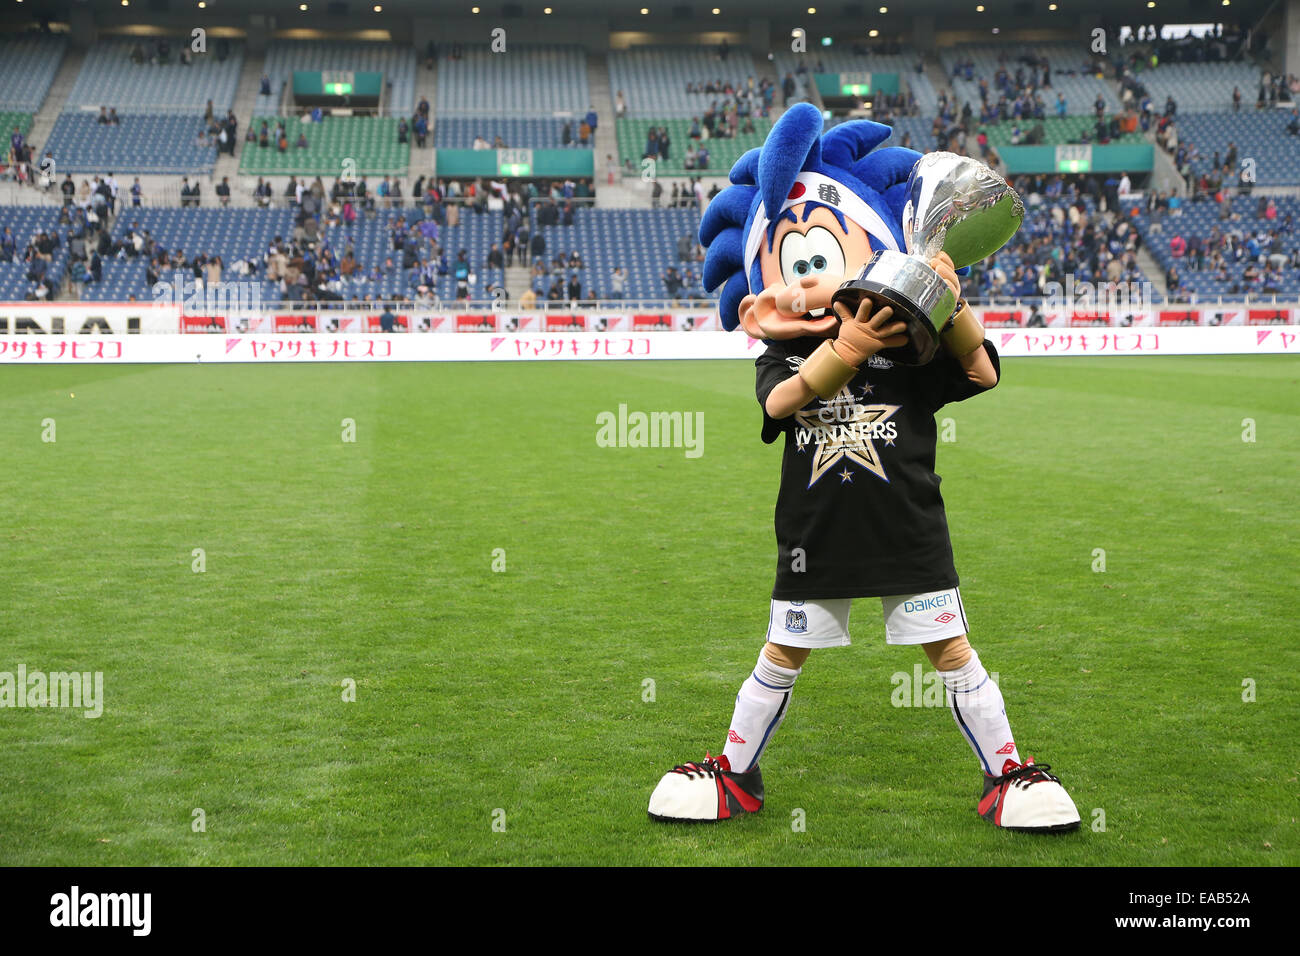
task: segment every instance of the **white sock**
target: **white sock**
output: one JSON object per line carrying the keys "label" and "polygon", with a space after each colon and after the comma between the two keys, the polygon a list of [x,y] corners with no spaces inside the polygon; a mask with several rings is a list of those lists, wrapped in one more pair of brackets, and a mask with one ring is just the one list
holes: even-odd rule
{"label": "white sock", "polygon": [[947,699],[955,720],[980,762],[984,773],[999,776],[1007,758],[1021,763],[1005,712],[1004,701],[999,688],[982,665],[977,653],[972,649],[970,660],[958,670],[939,672],[947,689]]}
{"label": "white sock", "polygon": [[775,664],[761,652],[754,672],[746,679],[737,696],[734,712],[723,753],[728,759],[733,772],[741,773],[749,771],[756,765],[766,745],[784,718],[794,682],[800,672]]}

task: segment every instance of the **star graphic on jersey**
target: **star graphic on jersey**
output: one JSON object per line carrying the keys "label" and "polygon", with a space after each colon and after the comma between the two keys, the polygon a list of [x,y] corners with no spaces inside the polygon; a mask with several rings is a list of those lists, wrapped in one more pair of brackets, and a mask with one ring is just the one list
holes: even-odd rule
{"label": "star graphic on jersey", "polygon": [[[885,481],[889,480],[873,441],[878,437],[892,446],[893,438],[879,432],[880,424],[885,422],[899,410],[902,406],[881,404],[864,405],[856,401],[849,386],[845,386],[835,397],[815,409],[796,411],[796,442],[802,446],[811,440],[815,445],[808,488],[842,461],[856,463]],[[842,483],[849,481],[840,471]]]}
{"label": "star graphic on jersey", "polygon": [[851,483],[853,474],[846,466],[843,471],[839,473],[842,483]]}
{"label": "star graphic on jersey", "polygon": [[874,387],[868,382],[858,388],[864,397],[873,393]]}

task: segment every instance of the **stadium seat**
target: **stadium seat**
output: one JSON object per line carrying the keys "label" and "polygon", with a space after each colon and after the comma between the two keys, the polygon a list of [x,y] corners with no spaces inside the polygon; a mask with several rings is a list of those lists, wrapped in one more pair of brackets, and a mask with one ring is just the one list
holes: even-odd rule
{"label": "stadium seat", "polygon": [[1193,172],[1198,176],[1212,167],[1214,151],[1223,159],[1231,142],[1238,147],[1238,169],[1233,173],[1240,173],[1243,161],[1250,160],[1257,186],[1300,186],[1300,136],[1292,136],[1286,130],[1291,111],[1281,109],[1231,111],[1182,114],[1181,109],[1175,120],[1180,143],[1194,144],[1199,154],[1192,162]]}
{"label": "stadium seat", "polygon": [[458,57],[439,58],[436,109],[436,117],[470,116],[494,120],[499,117],[545,117],[568,113],[579,119],[591,104],[586,71],[586,54],[581,48],[571,46],[535,47],[511,43],[506,54],[494,53],[487,49],[467,49]]}
{"label": "stadium seat", "polygon": [[[994,78],[1001,64],[1013,76],[1017,67],[1022,65],[1019,58],[1029,52],[1041,59],[1045,58],[1052,64],[1051,88],[1043,90],[1043,98],[1049,111],[1053,111],[1056,93],[1065,95],[1068,115],[1086,115],[1093,113],[1096,97],[1100,94],[1105,102],[1107,116],[1121,111],[1121,105],[1113,84],[1096,76],[1093,64],[1083,45],[1059,44],[1035,44],[1027,49],[1024,45],[960,45],[940,48],[939,58],[955,92],[958,108],[968,102],[977,113],[981,102],[977,83],[982,76],[989,81],[992,96],[996,96]],[[973,79],[953,75],[955,66],[968,62],[973,62]]]}
{"label": "stadium seat", "polygon": [[191,64],[180,64],[173,55],[169,64],[157,65],[148,62],[138,65],[132,62],[131,53],[136,41],[99,42],[89,51],[69,96],[68,103],[97,110],[101,105],[115,108],[119,114],[136,113],[154,114],[171,112],[202,116],[207,102],[211,100],[215,111],[222,115],[232,107],[243,62],[243,45],[232,43],[229,56],[223,61],[219,59],[213,46],[205,53],[195,53]]}
{"label": "stadium seat", "polygon": [[8,153],[9,145],[9,138],[15,128],[24,135],[29,132],[33,119],[33,114],[25,112],[0,110],[0,152]]}
{"label": "stadium seat", "polygon": [[[258,262],[276,236],[288,238],[293,228],[293,213],[287,210],[126,208],[118,217],[113,228],[114,240],[122,240],[137,222],[166,251],[182,251],[187,258],[199,255],[219,255],[228,268],[222,281],[237,279],[228,269],[237,259],[256,258]],[[139,259],[111,258],[103,261],[103,282],[85,284],[80,297],[88,301],[129,301],[132,297],[142,302],[151,298],[151,291],[145,283],[145,262]],[[261,301],[267,304],[278,303],[279,294],[273,283],[263,282],[260,288]]]}
{"label": "stadium seat", "polygon": [[95,112],[65,112],[57,120],[45,147],[52,152],[58,172],[100,172],[111,171],[135,173],[212,173],[216,159],[216,146],[198,145],[196,136],[206,128],[200,113],[190,116],[137,114],[123,115],[119,126],[98,124]]}
{"label": "stadium seat", "polygon": [[644,46],[610,52],[607,58],[611,90],[623,92],[628,105],[627,118],[686,118],[703,115],[711,100],[718,99],[720,94],[686,93],[687,82],[698,83],[719,80],[730,83],[740,90],[755,73],[753,56],[747,48],[731,47],[725,60],[721,59],[714,47],[690,46]]}
{"label": "stadium seat", "polygon": [[[0,235],[7,226],[14,234],[19,260],[30,241],[41,231],[57,234],[61,245],[55,250],[47,274],[51,288],[57,292],[68,262],[67,229],[58,226],[59,210],[48,206],[0,206]],[[23,301],[36,284],[26,278],[28,266],[20,262],[0,262],[0,301]]]}
{"label": "stadium seat", "polygon": [[[1243,242],[1251,236],[1264,237],[1263,254],[1267,256],[1267,241],[1273,231],[1281,232],[1285,254],[1294,258],[1300,240],[1296,240],[1295,225],[1300,222],[1300,197],[1274,197],[1277,218],[1270,220],[1258,215],[1259,198],[1239,195],[1227,198],[1232,218],[1222,219],[1224,207],[1212,201],[1184,202],[1179,215],[1164,214],[1153,217],[1136,205],[1137,215],[1132,219],[1142,235],[1147,248],[1162,268],[1178,267],[1183,293],[1201,298],[1218,297],[1240,300],[1248,293],[1254,296],[1266,295],[1262,283],[1251,284],[1242,281],[1241,275],[1251,260],[1245,253],[1228,264],[1229,278],[1221,281],[1207,265],[1196,270],[1190,255],[1174,256],[1169,241],[1176,235],[1188,239],[1195,237],[1209,241],[1217,230],[1222,234],[1233,233]],[[1300,294],[1300,271],[1289,264],[1280,271],[1278,294],[1294,298]]]}
{"label": "stadium seat", "polygon": [[[354,225],[332,227],[325,230],[324,239],[341,258],[350,245],[363,272],[382,266],[387,257],[394,256],[396,268],[375,280],[358,272],[353,280],[346,280],[347,299],[361,300],[368,296],[375,300],[415,297],[416,288],[407,272],[402,269],[400,258],[393,252],[389,223],[394,213],[384,213],[373,219],[360,218]],[[486,260],[492,244],[500,241],[504,225],[503,214],[498,211],[475,212],[464,208],[456,226],[439,228],[437,238],[451,264],[461,249],[465,249],[473,278],[469,290],[469,299],[482,301],[490,298],[486,290],[491,283],[504,288],[504,271],[486,269]],[[450,302],[456,298],[455,278],[449,274],[437,278],[433,295],[441,301]],[[418,213],[410,207],[395,212],[409,221]]]}
{"label": "stadium seat", "polygon": [[[411,145],[398,143],[398,119],[390,117],[365,117],[327,116],[320,124],[305,122],[297,118],[284,120],[289,147],[283,154],[273,144],[264,148],[248,142],[242,144],[240,171],[242,175],[266,175],[301,174],[339,176],[345,172],[345,159],[355,160],[355,173],[405,175],[409,162]],[[251,128],[260,132],[262,122],[266,120],[273,140],[276,127],[281,120],[273,116],[253,117]],[[294,145],[300,133],[306,136],[308,147],[299,149]]]}
{"label": "stadium seat", "polygon": [[0,110],[34,113],[42,106],[63,59],[67,44],[63,37],[26,36],[21,38],[0,40]]}
{"label": "stadium seat", "polygon": [[715,138],[697,141],[697,146],[704,146],[709,152],[709,169],[685,170],[684,157],[689,139],[691,120],[680,118],[662,119],[622,119],[617,122],[617,134],[619,153],[624,160],[631,159],[635,167],[635,175],[642,175],[641,160],[645,151],[648,131],[652,127],[664,127],[668,129],[670,146],[668,159],[657,159],[655,173],[659,176],[726,176],[734,162],[748,150],[762,145],[771,127],[771,120],[757,120],[754,133],[739,133],[733,138]]}
{"label": "stadium seat", "polygon": [[1159,65],[1156,69],[1145,69],[1135,73],[1135,79],[1146,88],[1156,111],[1162,113],[1167,97],[1172,96],[1180,114],[1230,111],[1234,86],[1240,89],[1243,109],[1253,108],[1260,79],[1259,67],[1243,63],[1171,63]]}
{"label": "stadium seat", "polygon": [[[567,258],[573,250],[578,252],[585,266],[579,272],[585,297],[594,291],[608,297],[611,274],[616,267],[624,269],[627,275],[626,298],[657,301],[661,306],[669,302],[662,275],[668,266],[675,266],[688,280],[686,289],[679,298],[711,299],[702,289],[700,274],[703,263],[678,261],[677,241],[689,233],[694,243],[699,223],[699,212],[693,209],[675,208],[654,210],[577,208],[573,226],[540,227],[546,242],[545,261],[561,253]],[[562,276],[567,283],[571,270],[565,269]]]}
{"label": "stadium seat", "polygon": [[[451,116],[436,118],[433,134],[433,143],[436,148],[459,149],[471,149],[477,136],[492,144],[498,135],[508,148],[556,149],[568,146],[577,147],[577,119],[550,117],[541,118],[491,117],[476,118]],[[565,122],[571,123],[571,136],[568,145],[563,142],[562,132]],[[593,141],[589,140],[586,148],[592,148]]]}
{"label": "stadium seat", "polygon": [[[1012,146],[1013,131],[1018,127],[1022,137],[1039,124],[1043,125],[1044,135],[1041,145],[1055,145],[1081,142],[1081,134],[1087,133],[1091,142],[1097,143],[1094,130],[1096,123],[1094,115],[1057,117],[1051,114],[1042,120],[1026,119],[990,124],[975,124],[978,128],[986,131],[991,147]],[[1147,142],[1141,132],[1133,132],[1108,141],[1113,144]]]}

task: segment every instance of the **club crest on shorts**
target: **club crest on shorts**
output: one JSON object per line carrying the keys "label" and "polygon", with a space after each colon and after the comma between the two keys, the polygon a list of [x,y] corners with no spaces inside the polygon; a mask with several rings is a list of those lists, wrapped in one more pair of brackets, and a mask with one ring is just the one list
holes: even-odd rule
{"label": "club crest on shorts", "polygon": [[785,617],[785,629],[791,633],[806,633],[808,629],[808,621],[806,612],[801,610],[787,610]]}

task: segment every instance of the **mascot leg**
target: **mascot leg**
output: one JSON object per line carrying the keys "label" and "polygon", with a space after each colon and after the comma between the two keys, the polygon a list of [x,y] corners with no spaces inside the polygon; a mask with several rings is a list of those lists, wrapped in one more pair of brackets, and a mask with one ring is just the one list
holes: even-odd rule
{"label": "mascot leg", "polygon": [[756,812],[762,807],[764,792],[758,762],[763,751],[785,716],[794,683],[811,649],[770,643],[765,644],[752,673],[742,685],[738,694],[723,753],[715,758],[707,755],[703,762],[680,765],[664,775],[650,799],[648,814],[656,820],[710,822]]}
{"label": "mascot leg", "polygon": [[991,678],[965,635],[922,645],[931,663],[938,671],[946,686],[948,703],[956,723],[979,760],[984,774],[984,789],[978,808],[981,816],[1000,827],[1017,830],[1058,832],[1076,829],[1081,822],[1076,807],[1048,765],[1036,765],[1031,756],[1022,765],[1005,712],[1004,699],[996,682]]}
{"label": "mascot leg", "polygon": [[767,743],[776,732],[786,713],[793,686],[811,649],[767,643],[760,654],[755,669],[742,685],[738,694],[723,753],[733,771],[744,773],[755,768]]}

